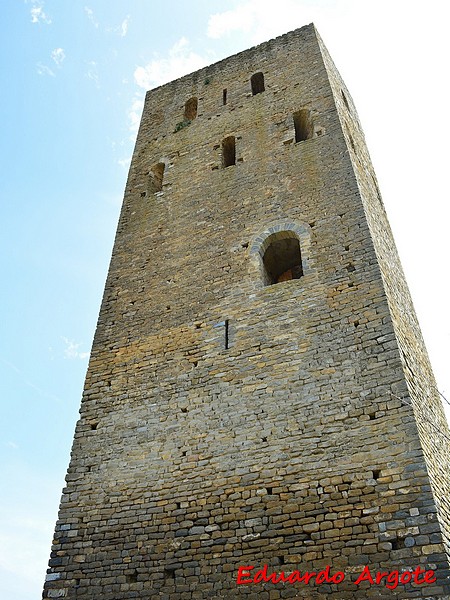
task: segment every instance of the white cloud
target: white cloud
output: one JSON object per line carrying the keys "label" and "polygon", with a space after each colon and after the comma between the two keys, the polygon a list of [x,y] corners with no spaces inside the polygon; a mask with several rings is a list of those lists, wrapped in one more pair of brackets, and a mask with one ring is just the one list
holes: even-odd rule
{"label": "white cloud", "polygon": [[319,19],[324,12],[328,13],[338,10],[342,13],[343,8],[322,7],[313,3],[301,2],[297,0],[277,0],[276,4],[268,0],[247,0],[232,9],[210,16],[208,23],[207,34],[210,38],[219,39],[235,32],[246,33],[246,46],[262,42]]}
{"label": "white cloud", "polygon": [[31,17],[31,23],[40,23],[51,24],[51,19],[44,11],[43,7],[43,3],[39,0],[32,0],[32,6],[30,11]]}
{"label": "white cloud", "polygon": [[89,61],[88,64],[88,70],[86,74],[86,76],[94,82],[97,88],[100,88],[98,72],[98,66],[96,62],[94,61]]}
{"label": "white cloud", "polygon": [[109,25],[105,26],[105,32],[119,35],[121,37],[125,37],[127,34],[130,21],[130,15],[127,15],[127,16],[122,22],[119,26],[114,26],[114,27]]}
{"label": "white cloud", "polygon": [[[130,15],[127,15],[120,25],[115,27],[110,26],[102,24],[101,26],[101,30],[107,33],[114,33],[124,37],[127,35],[128,29],[130,22]],[[92,25],[97,29],[100,29],[100,24],[95,15],[93,10],[89,7],[85,6],[84,11]]]}
{"label": "white cloud", "polygon": [[130,126],[130,130],[133,135],[133,139],[134,139],[140,124],[141,117],[144,104],[144,98],[138,95],[136,95],[128,112],[128,117]]}
{"label": "white cloud", "polygon": [[64,350],[64,354],[65,358],[70,359],[85,359],[89,357],[89,352],[79,352],[79,348],[81,345],[81,343],[77,343],[63,336],[62,339],[66,345]]}
{"label": "white cloud", "polygon": [[55,76],[55,73],[47,66],[39,62],[38,64],[37,62],[37,73],[40,75],[44,75]]}
{"label": "white cloud", "polygon": [[234,9],[213,15],[209,19],[207,33],[209,37],[216,39],[222,38],[225,35],[233,31],[238,30],[248,31],[255,26],[256,20],[256,15],[259,3],[251,1],[246,4],[238,6]]}
{"label": "white cloud", "polygon": [[99,24],[94,15],[94,13],[92,9],[86,6],[85,6],[84,10],[89,20],[95,28],[99,28]]}
{"label": "white cloud", "polygon": [[61,67],[63,61],[64,61],[65,57],[65,53],[63,49],[61,48],[57,48],[52,51],[51,56],[53,60],[58,67]]}
{"label": "white cloud", "polygon": [[120,27],[120,33],[121,37],[125,37],[128,31],[128,29],[130,21],[130,17],[128,14],[127,16],[122,23]]}
{"label": "white cloud", "polygon": [[[57,48],[52,51],[51,56],[52,59],[58,68],[60,68],[65,58],[65,51],[61,48]],[[55,73],[50,67],[40,62],[37,65],[37,73],[40,75],[46,75],[54,77]]]}
{"label": "white cloud", "polygon": [[141,66],[137,67],[134,73],[134,79],[138,86],[146,90],[171,81],[191,72],[198,70],[210,62],[208,59],[197,54],[191,50],[189,42],[186,38],[182,37],[179,41],[175,43],[169,51],[167,58],[156,58],[152,60],[145,66]]}
{"label": "white cloud", "polygon": [[126,169],[128,169],[131,163],[131,157],[130,157],[123,159],[119,159],[117,162],[120,166]]}

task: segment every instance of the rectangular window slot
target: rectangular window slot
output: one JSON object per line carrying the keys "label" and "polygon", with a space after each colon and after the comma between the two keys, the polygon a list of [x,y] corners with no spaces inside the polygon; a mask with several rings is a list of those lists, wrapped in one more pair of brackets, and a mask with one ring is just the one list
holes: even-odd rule
{"label": "rectangular window slot", "polygon": [[224,339],[225,349],[229,349],[229,321],[227,318],[224,323]]}

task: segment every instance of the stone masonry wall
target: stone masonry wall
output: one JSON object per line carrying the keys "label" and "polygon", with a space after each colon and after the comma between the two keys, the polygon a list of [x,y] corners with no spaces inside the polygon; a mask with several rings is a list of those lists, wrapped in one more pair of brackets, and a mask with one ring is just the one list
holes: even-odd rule
{"label": "stone masonry wall", "polygon": [[[406,380],[400,317],[394,310],[380,251],[370,235],[380,214],[371,209],[365,174],[357,173],[344,123],[356,128],[357,121],[343,118],[338,77],[312,24],[148,92],[132,162],[92,352],[43,597],[114,600],[129,599],[276,598],[449,598],[448,564],[430,481],[443,476],[443,462],[427,463],[424,456],[436,442],[405,399],[413,399],[411,379]],[[269,286],[262,256],[273,239],[299,239],[304,275]],[[264,566],[276,572],[333,570],[346,573],[343,583],[236,584],[239,566]],[[434,569],[437,581],[428,585],[403,584],[391,590],[382,585],[353,584],[366,564],[376,570]],[[307,110],[309,139],[295,142],[294,114]],[[224,139],[235,137],[235,164],[223,168]],[[409,355],[425,365],[423,350],[405,333]],[[265,90],[252,96],[250,77],[262,71]],[[433,385],[427,367],[415,375],[421,390]],[[186,119],[186,101],[197,99],[196,118]]]}
{"label": "stone masonry wall", "polygon": [[348,146],[380,267],[381,274],[386,292],[402,361],[408,392],[402,399],[405,403],[411,403],[414,409],[437,507],[438,518],[442,525],[447,553],[450,557],[450,479],[450,455],[449,448],[450,434],[441,401],[402,268],[399,259],[360,123],[349,94],[319,37],[326,63],[328,67],[335,97],[341,120],[343,131],[348,141]]}

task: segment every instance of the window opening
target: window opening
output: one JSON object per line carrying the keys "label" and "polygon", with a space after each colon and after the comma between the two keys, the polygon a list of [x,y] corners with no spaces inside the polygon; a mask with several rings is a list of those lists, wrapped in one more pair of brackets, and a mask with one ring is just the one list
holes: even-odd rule
{"label": "window opening", "polygon": [[299,142],[307,140],[313,137],[314,133],[314,127],[310,111],[306,109],[301,109],[301,110],[293,114],[294,125],[295,131],[295,142]]}
{"label": "window opening", "polygon": [[267,284],[269,285],[286,281],[293,279],[298,279],[303,276],[303,272],[301,254],[299,240],[290,232],[280,232],[273,235],[273,240],[267,248],[263,257],[263,261]]}
{"label": "window opening", "polygon": [[198,100],[196,97],[192,97],[194,98],[191,98],[185,103],[184,118],[187,121],[191,121],[195,119],[197,115],[198,104]]}
{"label": "window opening", "polygon": [[164,577],[166,581],[175,579],[175,567],[174,567],[171,566],[164,569]]}
{"label": "window opening", "polygon": [[255,95],[265,91],[264,78],[263,72],[259,72],[254,74],[251,76],[251,83],[252,95]]}
{"label": "window opening", "polygon": [[165,168],[165,163],[159,163],[152,167],[149,173],[149,194],[156,193],[162,190],[164,172]]}
{"label": "window opening", "polygon": [[224,341],[225,349],[229,349],[229,321],[227,318],[224,323]]}
{"label": "window opening", "polygon": [[137,570],[134,570],[133,572],[126,575],[126,579],[127,583],[136,583],[138,580],[138,574]]}
{"label": "window opening", "polygon": [[236,163],[235,136],[229,136],[222,141],[222,162],[223,168],[237,164]]}
{"label": "window opening", "polygon": [[227,88],[223,89],[223,105],[226,105],[227,103],[227,89],[225,89]]}

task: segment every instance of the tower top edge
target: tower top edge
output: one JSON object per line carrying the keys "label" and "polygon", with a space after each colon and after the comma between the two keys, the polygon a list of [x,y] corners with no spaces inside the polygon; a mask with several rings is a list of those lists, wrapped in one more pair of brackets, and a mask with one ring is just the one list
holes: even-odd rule
{"label": "tower top edge", "polygon": [[308,33],[312,33],[319,41],[321,39],[313,22],[285,33],[260,43],[256,45],[226,57],[199,69],[186,74],[163,84],[151,88],[146,91],[146,95],[152,94],[157,90],[176,85],[191,78],[196,78],[211,75],[219,69],[221,65],[234,60],[244,59],[245,57],[264,52],[264,50],[282,44],[291,40],[296,37],[300,37]]}

